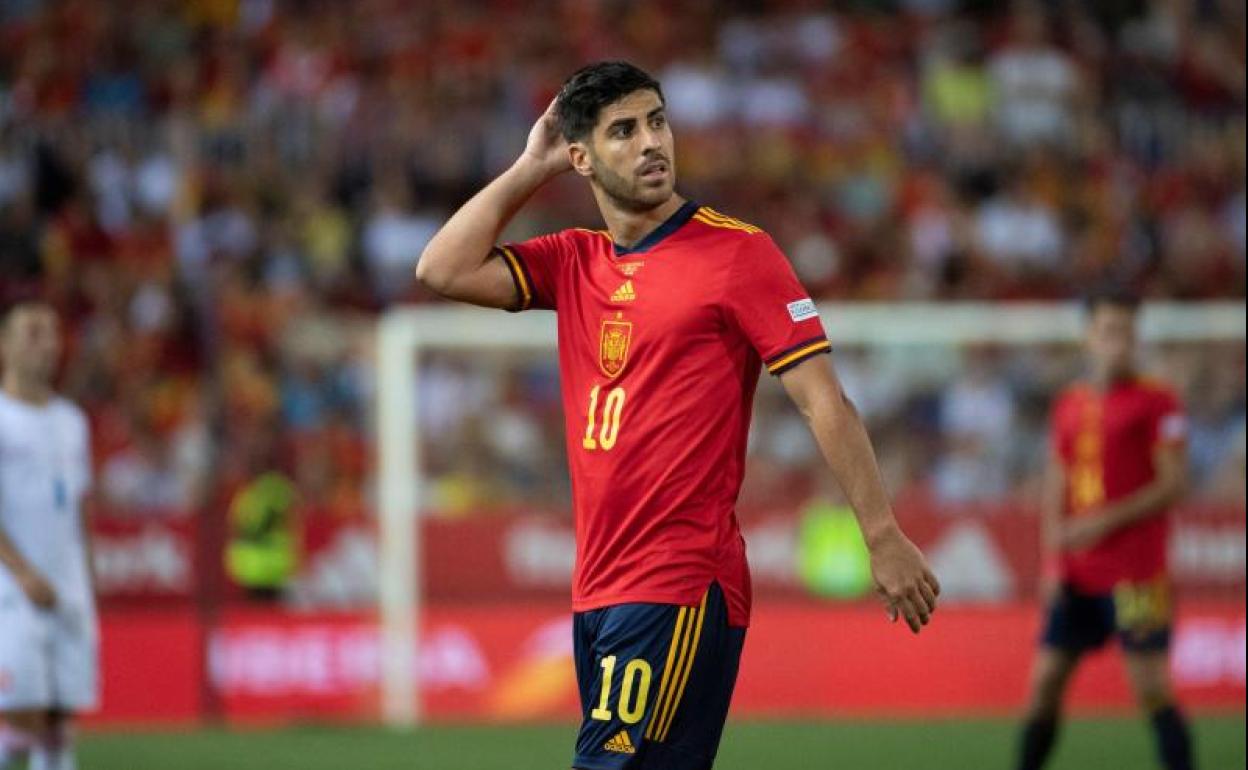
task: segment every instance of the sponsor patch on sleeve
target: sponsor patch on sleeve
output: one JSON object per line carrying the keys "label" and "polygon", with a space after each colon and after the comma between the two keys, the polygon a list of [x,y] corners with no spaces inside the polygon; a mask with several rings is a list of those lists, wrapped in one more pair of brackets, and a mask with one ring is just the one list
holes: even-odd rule
{"label": "sponsor patch on sleeve", "polygon": [[809,297],[786,304],[787,309],[792,321],[796,323],[811,318],[817,317],[818,313],[814,302]]}

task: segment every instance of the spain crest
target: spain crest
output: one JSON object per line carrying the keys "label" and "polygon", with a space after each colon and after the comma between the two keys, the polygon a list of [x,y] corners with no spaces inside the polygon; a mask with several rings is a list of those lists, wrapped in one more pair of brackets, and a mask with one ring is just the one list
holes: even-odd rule
{"label": "spain crest", "polygon": [[602,372],[609,378],[616,378],[626,366],[633,323],[625,321],[603,319],[601,328],[599,365]]}

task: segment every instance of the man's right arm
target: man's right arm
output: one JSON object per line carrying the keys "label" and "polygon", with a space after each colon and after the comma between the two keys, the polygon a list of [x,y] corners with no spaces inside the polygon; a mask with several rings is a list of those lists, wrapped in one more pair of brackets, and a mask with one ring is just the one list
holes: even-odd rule
{"label": "man's right arm", "polygon": [[427,245],[416,266],[416,277],[423,284],[440,295],[454,300],[495,308],[513,308],[518,304],[517,291],[511,272],[494,248],[501,232],[532,194],[550,179],[570,168],[567,146],[559,134],[553,101],[530,131],[525,151],[513,165],[467,202],[450,218]]}

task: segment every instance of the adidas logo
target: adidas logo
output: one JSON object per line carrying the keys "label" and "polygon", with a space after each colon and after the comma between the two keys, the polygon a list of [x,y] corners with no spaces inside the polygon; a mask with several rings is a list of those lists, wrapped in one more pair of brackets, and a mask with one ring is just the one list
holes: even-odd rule
{"label": "adidas logo", "polygon": [[629,754],[635,754],[636,750],[627,732],[622,730],[614,737],[605,743],[603,749],[610,752]]}
{"label": "adidas logo", "polygon": [[610,301],[621,303],[634,301],[637,297],[631,280],[628,280],[618,288],[615,291],[610,297]]}

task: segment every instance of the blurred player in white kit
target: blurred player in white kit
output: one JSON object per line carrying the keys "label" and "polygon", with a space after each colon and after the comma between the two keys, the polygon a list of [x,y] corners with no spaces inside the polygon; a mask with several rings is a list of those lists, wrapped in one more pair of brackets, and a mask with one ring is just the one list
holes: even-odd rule
{"label": "blurred player in white kit", "polygon": [[0,770],[8,770],[26,759],[30,770],[75,770],[75,760],[69,727],[75,713],[94,708],[98,698],[98,633],[83,502],[91,480],[88,424],[80,408],[51,391],[61,345],[58,317],[49,305],[34,300],[16,303],[0,316]]}

